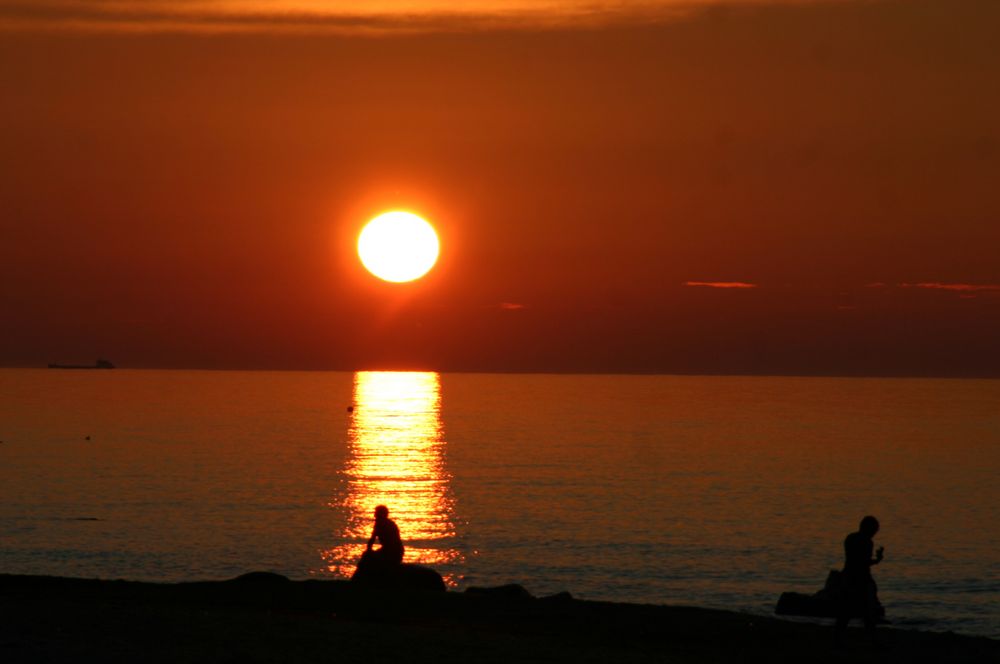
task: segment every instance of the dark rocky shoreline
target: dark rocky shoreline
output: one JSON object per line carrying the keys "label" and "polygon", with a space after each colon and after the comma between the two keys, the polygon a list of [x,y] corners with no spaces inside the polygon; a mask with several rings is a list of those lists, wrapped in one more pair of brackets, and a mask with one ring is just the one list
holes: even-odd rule
{"label": "dark rocky shoreline", "polygon": [[401,592],[366,588],[344,581],[291,581],[276,575],[257,573],[229,581],[165,584],[36,576],[0,575],[0,662],[310,662],[355,661],[450,662],[707,662],[748,661],[795,662],[1000,662],[1000,641],[980,637],[880,628],[881,648],[870,647],[860,629],[852,629],[843,647],[833,648],[831,627],[709,609],[575,600],[565,593],[547,598],[534,598],[516,587],[479,593]]}

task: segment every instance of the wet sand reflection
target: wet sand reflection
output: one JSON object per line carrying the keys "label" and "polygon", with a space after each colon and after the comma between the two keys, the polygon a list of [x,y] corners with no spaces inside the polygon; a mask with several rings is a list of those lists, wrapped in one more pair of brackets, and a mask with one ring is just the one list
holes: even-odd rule
{"label": "wet sand reflection", "polygon": [[[346,495],[338,506],[344,508],[347,522],[337,539],[343,543],[323,553],[330,571],[343,576],[351,575],[370,535],[375,505],[385,504],[400,528],[406,548],[405,561],[431,565],[449,565],[461,562],[462,555],[455,545],[454,503],[449,486],[450,478],[444,463],[444,431],[440,415],[441,391],[439,374],[433,372],[355,372],[353,407],[349,430],[349,451],[344,473],[347,486]],[[440,570],[450,584],[455,583],[446,570]]]}

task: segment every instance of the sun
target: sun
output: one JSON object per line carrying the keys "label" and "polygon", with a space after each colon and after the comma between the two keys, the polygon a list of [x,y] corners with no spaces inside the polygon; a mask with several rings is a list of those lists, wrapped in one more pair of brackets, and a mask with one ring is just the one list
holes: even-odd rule
{"label": "sun", "polygon": [[359,235],[357,246],[359,258],[367,270],[380,279],[396,283],[409,282],[424,276],[436,263],[440,249],[438,237],[433,227],[427,221],[416,215],[405,211],[391,211],[382,214],[369,221]]}

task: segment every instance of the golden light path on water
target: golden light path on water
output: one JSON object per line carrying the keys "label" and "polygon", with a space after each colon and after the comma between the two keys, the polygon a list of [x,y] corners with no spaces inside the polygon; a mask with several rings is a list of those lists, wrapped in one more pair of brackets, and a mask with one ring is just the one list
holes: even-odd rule
{"label": "golden light path on water", "polygon": [[[343,501],[332,506],[344,508],[348,519],[343,531],[335,535],[339,545],[322,553],[329,570],[341,576],[350,576],[371,534],[374,508],[380,504],[387,505],[401,532],[406,550],[404,562],[432,565],[461,562],[462,554],[455,546],[454,503],[449,487],[450,477],[444,463],[444,431],[440,415],[441,399],[440,376],[434,372],[356,372],[354,377],[353,404],[348,434],[348,455],[344,470],[347,488]],[[446,577],[446,582],[454,586],[455,579]]]}

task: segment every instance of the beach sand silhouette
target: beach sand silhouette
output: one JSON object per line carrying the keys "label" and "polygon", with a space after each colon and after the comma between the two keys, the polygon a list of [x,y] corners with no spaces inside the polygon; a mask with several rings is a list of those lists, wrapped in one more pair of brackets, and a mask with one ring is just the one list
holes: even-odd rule
{"label": "beach sand silhouette", "polygon": [[368,659],[374,651],[410,662],[707,662],[730,661],[807,662],[912,662],[916,661],[983,662],[1000,660],[1000,642],[984,638],[888,629],[883,631],[885,647],[878,651],[853,640],[842,650],[833,649],[828,625],[803,624],[731,612],[695,608],[580,601],[564,595],[535,599],[524,593],[436,593],[375,589],[344,581],[291,581],[277,574],[257,573],[224,582],[166,584],[0,575],[0,645],[5,663],[36,662],[323,662]]}

